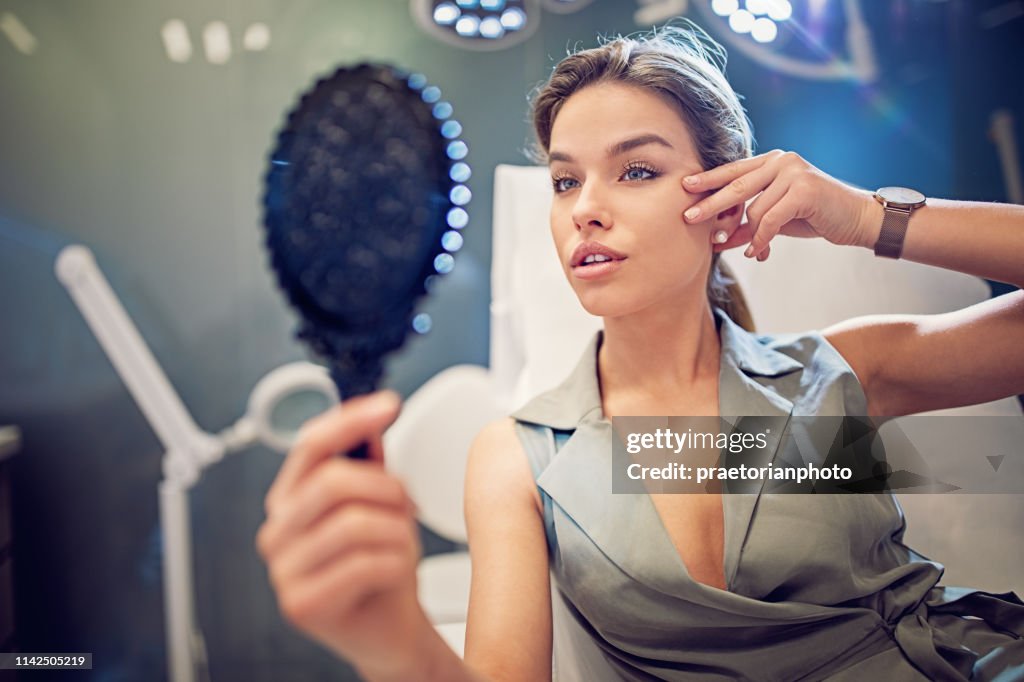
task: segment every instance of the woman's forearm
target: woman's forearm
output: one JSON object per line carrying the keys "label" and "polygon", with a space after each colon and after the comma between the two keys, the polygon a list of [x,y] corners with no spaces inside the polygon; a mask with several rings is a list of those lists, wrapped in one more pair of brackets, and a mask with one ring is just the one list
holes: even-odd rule
{"label": "woman's forearm", "polygon": [[356,667],[362,677],[369,682],[406,682],[410,680],[421,680],[425,682],[490,682],[488,678],[469,667],[450,647],[424,616],[416,651],[405,662],[389,661],[377,665],[355,662]]}
{"label": "woman's forearm", "polygon": [[[926,205],[914,211],[910,218],[901,258],[908,260],[962,272],[1024,288],[1024,205],[958,201],[929,198]],[[866,191],[861,220],[863,237],[860,246],[873,250],[881,229],[884,213],[883,206]]]}

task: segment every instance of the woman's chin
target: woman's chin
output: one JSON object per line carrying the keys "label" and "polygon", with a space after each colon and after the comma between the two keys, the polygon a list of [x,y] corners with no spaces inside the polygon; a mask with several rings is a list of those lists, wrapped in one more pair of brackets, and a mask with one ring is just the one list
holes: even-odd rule
{"label": "woman's chin", "polygon": [[606,293],[596,292],[582,292],[576,291],[578,299],[585,312],[598,317],[617,317],[628,313],[635,309],[635,306],[631,306],[619,296],[610,296]]}

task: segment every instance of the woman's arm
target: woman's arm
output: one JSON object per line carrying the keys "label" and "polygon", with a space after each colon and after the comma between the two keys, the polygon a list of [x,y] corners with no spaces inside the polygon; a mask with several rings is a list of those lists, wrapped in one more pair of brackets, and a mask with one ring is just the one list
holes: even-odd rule
{"label": "woman's arm", "polygon": [[507,418],[489,424],[478,436],[471,447],[466,476],[465,512],[472,563],[472,577],[465,654],[466,663],[493,680],[551,680],[552,644],[551,592],[546,540],[538,493],[525,453],[514,431],[514,421]]}
{"label": "woman's arm", "polygon": [[[1024,205],[957,201],[929,198],[925,205],[913,211],[906,234],[901,258],[925,264],[962,272],[1024,288]],[[863,198],[859,245],[872,250],[878,239],[885,210],[868,192],[862,192]]]}
{"label": "woman's arm", "polygon": [[[822,332],[851,365],[864,387],[871,416],[894,416],[985,402],[1024,392],[1024,292],[1018,291],[953,312],[939,315],[874,315],[850,319]],[[747,256],[767,259],[770,241],[777,235],[825,238],[832,243],[874,249],[885,211],[869,192],[847,186],[822,172],[791,152],[775,151],[721,166],[683,180],[683,187],[690,193],[708,193],[684,215],[692,223],[699,223],[734,205],[754,199],[746,209],[747,219],[723,244],[712,247],[718,251],[748,244]],[[904,259],[955,270],[1024,287],[1024,206],[931,199],[911,215],[902,255]]]}
{"label": "woman's arm", "polygon": [[1024,291],[1016,291],[957,311],[933,315],[873,315],[854,318],[823,329],[823,335],[840,353],[858,376],[868,401],[868,415],[880,417],[893,417],[992,401],[1024,392]]}
{"label": "woman's arm", "polygon": [[472,443],[468,457],[465,486],[465,510],[469,545],[472,558],[472,576],[464,660],[458,657],[424,618],[416,654],[408,658],[413,667],[384,674],[365,666],[358,669],[369,680],[384,682],[411,680],[450,682],[518,681],[526,680],[542,682],[551,679],[552,641],[551,607],[546,542],[534,480],[510,419],[501,419],[486,426]]}
{"label": "woman's arm", "polygon": [[[823,335],[838,349],[863,382],[870,414],[890,417],[988,402],[1024,392],[1024,291],[1018,291],[956,311],[933,315],[871,315],[845,321],[823,330]],[[1024,206],[932,199],[912,213],[901,258],[1024,287]],[[885,210],[869,193],[865,193],[858,246],[874,250]]]}

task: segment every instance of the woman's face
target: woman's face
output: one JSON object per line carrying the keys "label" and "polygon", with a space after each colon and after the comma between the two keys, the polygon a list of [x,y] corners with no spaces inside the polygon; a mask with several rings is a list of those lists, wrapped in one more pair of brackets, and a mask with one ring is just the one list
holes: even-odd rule
{"label": "woman's face", "polygon": [[[711,257],[710,231],[721,228],[714,219],[693,225],[685,224],[682,213],[705,195],[690,194],[683,189],[682,177],[703,170],[686,125],[672,106],[649,90],[620,83],[601,83],[584,88],[568,98],[557,115],[552,128],[549,155],[554,194],[550,218],[553,237],[564,272],[584,308],[593,315],[615,318],[665,303],[678,305],[682,297],[703,296]],[[588,265],[578,263],[581,245],[611,248],[613,261]]]}

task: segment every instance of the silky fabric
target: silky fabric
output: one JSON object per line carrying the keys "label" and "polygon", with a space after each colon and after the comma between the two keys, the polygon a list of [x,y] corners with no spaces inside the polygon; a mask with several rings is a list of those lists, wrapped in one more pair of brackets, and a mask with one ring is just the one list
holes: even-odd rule
{"label": "silky fabric", "polygon": [[[889,493],[812,495],[759,493],[723,494],[725,591],[691,579],[648,494],[612,494],[611,424],[603,415],[596,358],[604,333],[597,331],[575,369],[561,385],[534,398],[512,415],[535,477],[543,506],[555,605],[568,615],[577,644],[569,654],[585,679],[667,680],[859,680],[871,677],[888,680],[1024,680],[1024,604],[1014,592],[996,593],[937,585],[945,568],[902,544],[906,521],[897,499]],[[820,333],[757,336],[739,327],[719,308],[713,310],[720,338],[719,415],[773,417],[867,415],[866,396],[853,370]],[[777,431],[768,442],[778,458],[783,434]]]}

